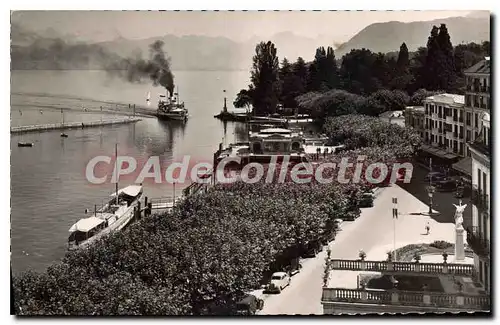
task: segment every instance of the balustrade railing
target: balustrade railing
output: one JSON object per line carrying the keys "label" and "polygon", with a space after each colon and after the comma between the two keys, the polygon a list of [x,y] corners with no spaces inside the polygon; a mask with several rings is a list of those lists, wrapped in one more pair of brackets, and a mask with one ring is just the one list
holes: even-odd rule
{"label": "balustrade railing", "polygon": [[489,310],[491,302],[490,297],[486,295],[472,295],[461,293],[455,293],[451,294],[445,293],[427,292],[405,291],[394,290],[390,291],[384,291],[365,289],[329,288],[323,288],[322,302],[340,302],[359,303],[376,304],[393,305],[416,306],[422,306],[476,310]]}
{"label": "balustrade railing", "polygon": [[466,276],[474,276],[474,265],[466,264],[440,263],[427,263],[405,262],[373,261],[331,259],[330,262],[330,270],[340,270],[363,271],[388,272],[403,272],[437,274],[448,274]]}

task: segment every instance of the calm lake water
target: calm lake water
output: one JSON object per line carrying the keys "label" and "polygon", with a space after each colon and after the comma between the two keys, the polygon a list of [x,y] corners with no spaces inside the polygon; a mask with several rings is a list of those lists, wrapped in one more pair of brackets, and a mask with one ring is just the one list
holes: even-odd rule
{"label": "calm lake water", "polygon": [[[189,110],[190,118],[186,124],[159,121],[154,118],[145,118],[137,123],[109,127],[67,130],[68,138],[60,138],[60,130],[11,136],[11,238],[12,266],[15,273],[30,269],[41,270],[64,256],[69,227],[83,215],[86,208],[93,209],[94,204],[99,204],[115,190],[113,184],[93,185],[86,180],[85,169],[89,160],[98,155],[114,156],[114,149],[117,142],[119,155],[132,155],[138,162],[145,161],[151,156],[159,156],[162,162],[181,161],[185,155],[190,155],[193,161],[212,161],[213,153],[221,141],[228,143],[245,139],[247,132],[244,124],[224,123],[212,117],[222,109],[225,88],[230,107],[238,90],[248,85],[249,72],[175,72],[175,82],[178,86],[181,99]],[[84,111],[83,108],[96,109],[102,106],[106,109],[118,107],[126,111],[130,103],[145,107],[147,93],[151,91],[152,111],[160,94],[165,92],[160,88],[145,84],[131,84],[117,79],[109,78],[103,71],[13,71],[11,79],[11,126],[61,122],[63,108],[65,121],[95,121],[113,118],[117,114],[106,114]],[[171,184],[155,184],[151,180],[145,182],[145,195],[151,197],[173,196],[174,190]],[[18,141],[27,141],[35,143],[33,148],[17,148]],[[120,182],[120,187],[133,183],[134,179],[128,178]],[[188,184],[177,184],[176,189],[177,194]]]}

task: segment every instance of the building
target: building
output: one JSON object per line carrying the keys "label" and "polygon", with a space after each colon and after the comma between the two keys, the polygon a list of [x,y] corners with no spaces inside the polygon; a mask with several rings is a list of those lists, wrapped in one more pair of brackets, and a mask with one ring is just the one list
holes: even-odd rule
{"label": "building", "polygon": [[423,138],[424,142],[430,148],[424,147],[424,150],[444,160],[455,160],[460,156],[464,156],[466,144],[463,138],[464,128],[464,96],[444,93],[428,97],[424,101],[425,127],[426,131]]}
{"label": "building", "polygon": [[[490,62],[489,58],[484,58],[486,59],[467,69],[464,73],[466,77],[466,91],[464,108],[465,120],[464,126],[465,128],[464,139],[465,143],[474,142],[482,130],[482,123],[481,118],[484,114],[489,113],[491,109],[490,88]],[[470,181],[473,176],[472,174],[473,170],[470,146],[465,146],[465,158],[454,164],[452,167],[463,175]],[[489,133],[489,127],[484,131]]]}
{"label": "building", "polygon": [[[464,111],[465,113],[465,132],[463,136],[464,141],[467,142],[474,141],[480,132],[481,130],[481,117],[483,113],[489,113],[491,108],[491,100],[490,93],[491,89],[490,74],[490,58],[488,57],[464,71],[466,79],[466,87]],[[466,148],[465,156],[471,156],[468,148]]]}
{"label": "building", "polygon": [[488,292],[491,284],[490,263],[490,238],[491,234],[490,211],[491,194],[490,177],[491,139],[490,122],[490,117],[489,113],[482,113],[481,118],[481,130],[474,141],[469,143],[468,147],[470,151],[472,160],[472,225],[472,229],[467,229],[467,240],[474,253],[474,264],[477,271],[477,279]]}
{"label": "building", "polygon": [[424,106],[407,106],[404,113],[405,123],[405,127],[411,127],[420,134],[421,138],[424,138],[425,134],[425,121]]}
{"label": "building", "polygon": [[259,132],[252,132],[249,134],[250,150],[251,154],[264,155],[287,155],[293,153],[299,153],[303,152],[303,145],[304,141],[303,134],[299,133],[295,133],[288,129],[272,128],[264,129]]}

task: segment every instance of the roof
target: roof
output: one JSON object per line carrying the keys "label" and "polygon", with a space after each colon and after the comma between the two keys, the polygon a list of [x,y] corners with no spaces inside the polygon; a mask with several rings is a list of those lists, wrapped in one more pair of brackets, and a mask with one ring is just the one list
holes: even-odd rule
{"label": "roof", "polygon": [[280,128],[267,128],[269,129],[264,129],[259,132],[260,133],[268,134],[279,133],[284,133],[288,134],[292,133],[292,131],[288,129]]}
{"label": "roof", "polygon": [[403,116],[403,111],[388,111],[380,114],[379,117],[384,118],[402,118]]}
{"label": "roof", "polygon": [[69,232],[74,232],[78,231],[83,232],[87,232],[104,222],[104,220],[93,216],[92,217],[81,219],[76,223],[69,229]]}
{"label": "roof", "polygon": [[288,274],[285,272],[276,272],[271,275],[273,276],[282,276]]}
{"label": "roof", "polygon": [[424,112],[425,110],[424,106],[408,106],[407,105],[406,110],[411,111],[413,111]]}
{"label": "roof", "polygon": [[424,100],[429,101],[439,102],[451,104],[464,105],[465,101],[465,97],[466,96],[462,95],[443,93],[444,94],[439,94],[428,97]]}
{"label": "roof", "polygon": [[438,148],[426,145],[423,145],[422,144],[421,149],[427,152],[435,155],[442,158],[449,159],[454,159],[458,157],[458,156],[454,154]]}
{"label": "roof", "polygon": [[464,71],[464,74],[490,74],[490,62],[489,57],[486,57],[485,59],[481,61],[469,68]]}
{"label": "roof", "polygon": [[467,175],[472,176],[472,159],[471,157],[467,157],[463,159],[452,165],[452,168]]}
{"label": "roof", "polygon": [[[142,189],[142,186],[138,185],[131,185],[129,186],[128,186],[119,190],[118,192],[119,194],[123,193],[129,196],[130,196],[134,197],[138,195]],[[115,193],[114,193],[109,196],[114,196],[117,194]]]}

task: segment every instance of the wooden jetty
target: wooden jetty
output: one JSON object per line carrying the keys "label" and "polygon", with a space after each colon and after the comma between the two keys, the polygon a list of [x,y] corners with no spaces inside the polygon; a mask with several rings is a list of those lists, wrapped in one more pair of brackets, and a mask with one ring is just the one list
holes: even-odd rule
{"label": "wooden jetty", "polygon": [[140,118],[133,118],[129,117],[129,118],[116,119],[112,120],[102,121],[80,122],[60,123],[38,125],[34,125],[20,126],[11,127],[10,133],[19,133],[36,132],[52,130],[72,129],[105,126],[121,124],[133,123],[137,122],[141,120]]}

